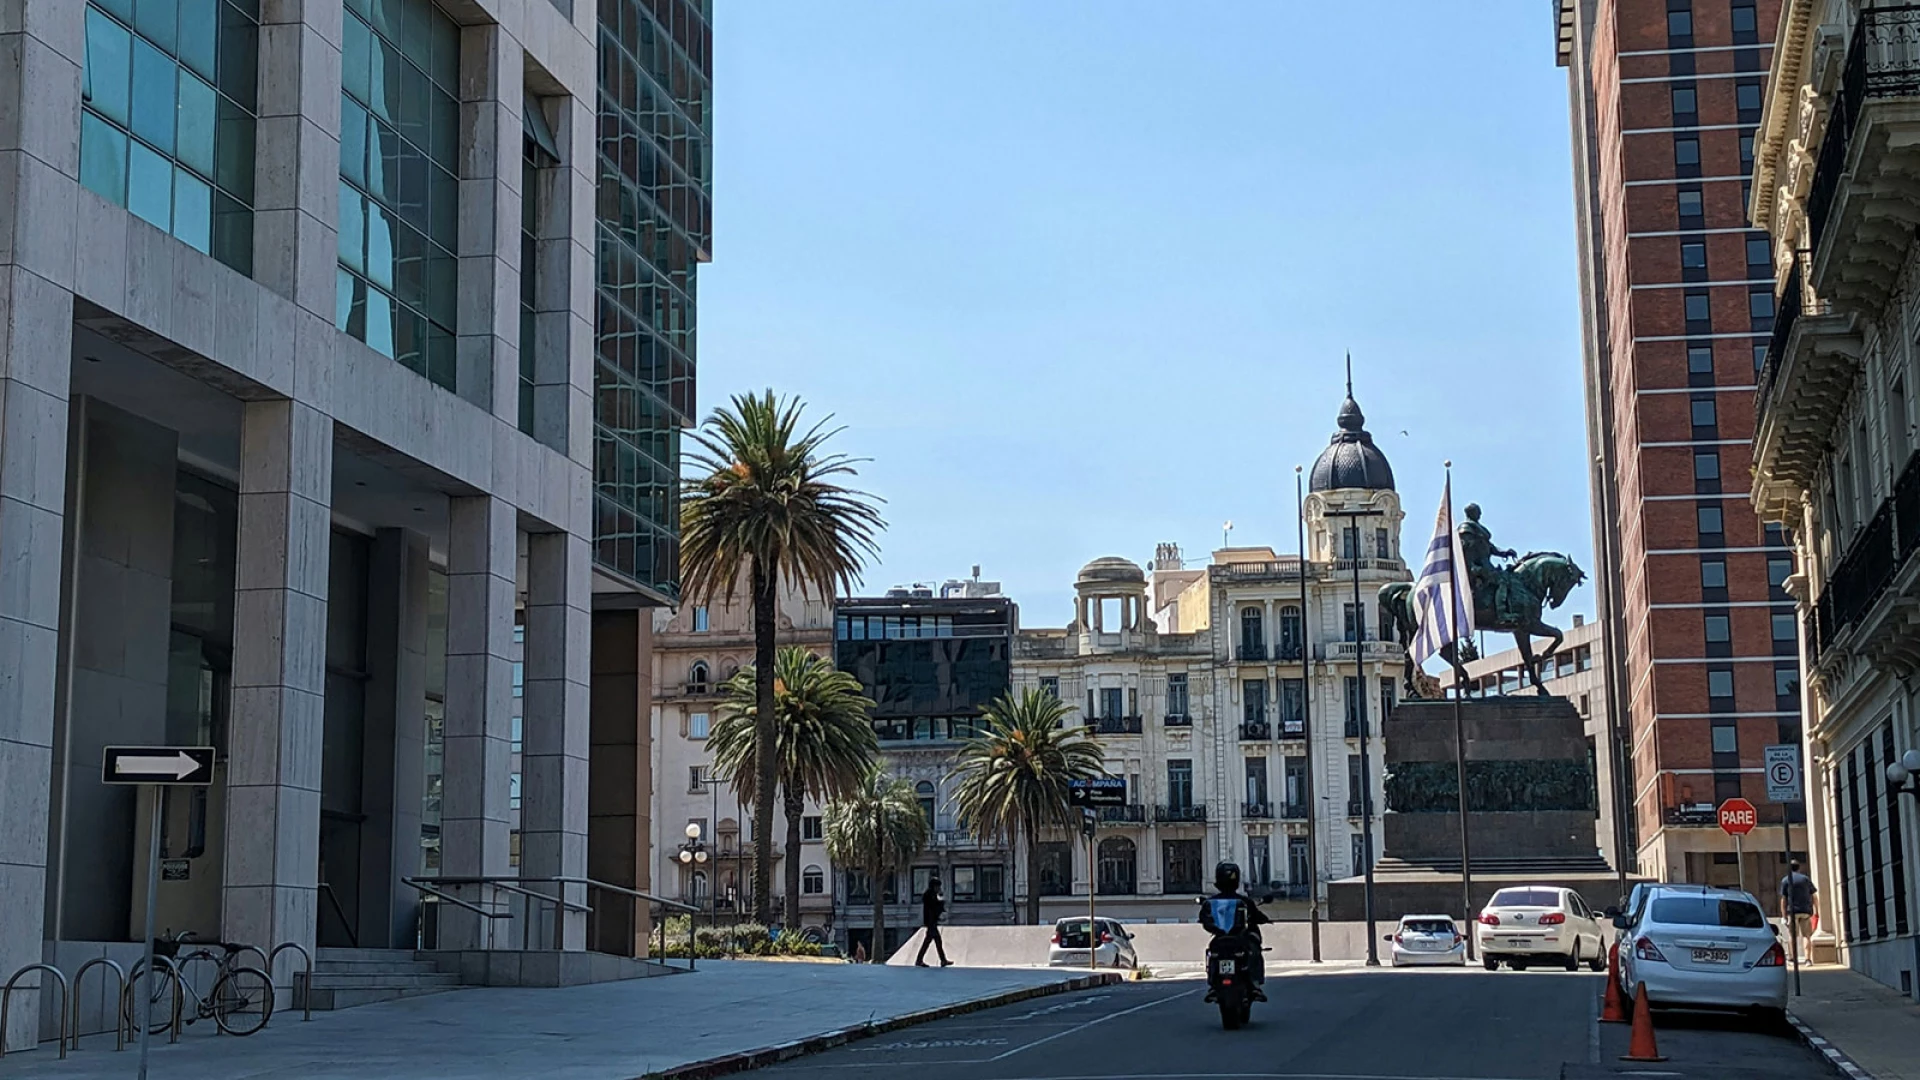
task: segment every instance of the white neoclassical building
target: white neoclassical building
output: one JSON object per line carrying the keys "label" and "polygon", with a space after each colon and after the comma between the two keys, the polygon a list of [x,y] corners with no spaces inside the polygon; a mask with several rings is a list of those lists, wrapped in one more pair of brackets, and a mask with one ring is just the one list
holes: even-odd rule
{"label": "white neoclassical building", "polygon": [[[1150,573],[1123,558],[1098,558],[1079,571],[1073,622],[1060,629],[1022,629],[1015,640],[1014,689],[1041,688],[1059,695],[1105,747],[1110,772],[1127,780],[1127,806],[1104,811],[1090,866],[1084,840],[1058,837],[1043,851],[1041,888],[1050,914],[1071,914],[1093,889],[1103,907],[1122,917],[1185,919],[1218,860],[1233,859],[1259,893],[1305,901],[1312,885],[1360,873],[1366,853],[1364,822],[1371,816],[1376,860],[1383,804],[1381,718],[1394,700],[1404,652],[1382,636],[1375,595],[1383,584],[1409,579],[1400,548],[1402,513],[1388,462],[1369,437],[1358,404],[1349,396],[1339,413],[1337,434],[1311,470],[1302,508],[1306,558],[1279,555],[1270,547],[1222,548],[1205,565],[1188,568],[1173,545],[1160,545]],[[1362,715],[1369,758],[1363,784]]]}

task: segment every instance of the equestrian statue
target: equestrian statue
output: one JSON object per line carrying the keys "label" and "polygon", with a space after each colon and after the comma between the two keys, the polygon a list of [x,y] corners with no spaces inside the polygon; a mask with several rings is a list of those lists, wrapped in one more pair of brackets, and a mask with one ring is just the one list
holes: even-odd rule
{"label": "equestrian statue", "polygon": [[[1541,666],[1561,645],[1565,637],[1559,629],[1541,620],[1543,609],[1560,607],[1573,589],[1585,580],[1586,574],[1566,555],[1553,552],[1531,552],[1523,556],[1493,544],[1491,531],[1480,521],[1481,509],[1476,503],[1465,507],[1466,520],[1457,527],[1459,549],[1465,561],[1477,630],[1511,631],[1522,658],[1523,684],[1531,684],[1541,696],[1548,693],[1540,677]],[[1383,586],[1378,597],[1381,609],[1390,618],[1401,645],[1410,647],[1419,629],[1412,598],[1414,585],[1402,582]],[[1447,643],[1439,654],[1454,670],[1458,687],[1470,687],[1465,663],[1478,658],[1472,642],[1464,639]],[[1439,697],[1431,679],[1424,685],[1410,652],[1404,670],[1403,694],[1411,699]],[[1532,650],[1532,637],[1550,638],[1547,648],[1536,657]],[[1495,562],[1495,558],[1508,560],[1504,566]]]}

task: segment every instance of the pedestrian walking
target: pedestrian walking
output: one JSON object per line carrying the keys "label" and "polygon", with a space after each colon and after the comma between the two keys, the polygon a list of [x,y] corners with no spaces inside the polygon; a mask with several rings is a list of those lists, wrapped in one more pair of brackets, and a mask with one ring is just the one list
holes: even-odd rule
{"label": "pedestrian walking", "polygon": [[1804,940],[1810,942],[1815,909],[1814,902],[1817,890],[1810,878],[1802,872],[1798,860],[1788,862],[1788,872],[1779,883],[1779,908],[1781,917],[1787,921],[1794,946],[1793,956],[1796,962],[1803,955],[1800,943]]}
{"label": "pedestrian walking", "polygon": [[922,897],[923,925],[923,940],[915,965],[926,968],[925,956],[929,945],[936,948],[941,967],[952,966],[952,962],[946,957],[938,924],[946,906],[941,894],[941,884],[938,874],[930,875],[929,883]]}

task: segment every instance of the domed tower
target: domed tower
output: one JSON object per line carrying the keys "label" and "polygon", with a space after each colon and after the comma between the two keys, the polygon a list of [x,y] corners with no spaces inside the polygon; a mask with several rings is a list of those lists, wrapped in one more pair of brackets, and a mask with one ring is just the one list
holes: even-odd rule
{"label": "domed tower", "polygon": [[[1336,417],[1337,430],[1309,472],[1307,506],[1310,558],[1317,562],[1353,557],[1400,560],[1400,534],[1403,517],[1390,464],[1365,427],[1365,417],[1353,394],[1349,361],[1347,395]],[[1330,511],[1375,511],[1370,517],[1329,517]]]}
{"label": "domed tower", "polygon": [[[1074,629],[1079,636],[1081,653],[1117,648],[1124,649],[1141,645],[1155,631],[1147,611],[1147,585],[1145,573],[1138,565],[1121,557],[1102,557],[1085,564],[1076,577],[1076,617]],[[1118,601],[1118,625],[1106,626],[1102,610],[1104,601]]]}

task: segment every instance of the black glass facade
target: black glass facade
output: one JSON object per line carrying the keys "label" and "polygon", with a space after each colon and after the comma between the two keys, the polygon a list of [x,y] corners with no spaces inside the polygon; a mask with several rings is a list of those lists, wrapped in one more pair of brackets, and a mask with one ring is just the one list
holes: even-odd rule
{"label": "black glass facade", "polygon": [[835,666],[854,675],[876,704],[872,715],[877,735],[884,741],[938,741],[968,738],[977,731],[978,717],[986,705],[1009,692],[1011,684],[1011,647],[1015,623],[1013,603],[1007,600],[940,600],[852,599],[836,605]]}
{"label": "black glass facade", "polygon": [[677,592],[678,534],[677,476],[681,429],[694,422],[697,266],[709,257],[711,200],[709,126],[711,41],[709,0],[599,0],[599,79],[595,496],[596,559],[601,566],[672,597]]}

